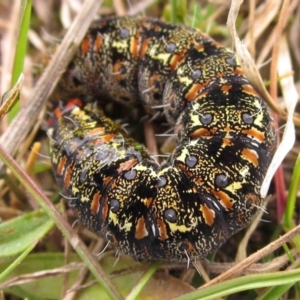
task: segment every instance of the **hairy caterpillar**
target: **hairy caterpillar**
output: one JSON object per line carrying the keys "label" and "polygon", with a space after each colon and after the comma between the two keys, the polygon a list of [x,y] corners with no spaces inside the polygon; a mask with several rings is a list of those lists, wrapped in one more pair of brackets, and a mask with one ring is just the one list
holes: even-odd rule
{"label": "hairy caterpillar", "polygon": [[[64,99],[64,105],[57,107],[49,121],[49,134],[51,138],[51,151],[54,174],[66,197],[70,199],[70,205],[78,212],[80,220],[89,228],[105,238],[120,251],[138,258],[184,261],[205,256],[217,249],[233,234],[251,222],[262,202],[259,191],[275,147],[275,138],[273,120],[263,100],[248,82],[233,53],[203,33],[188,27],[168,24],[155,19],[122,17],[103,19],[93,23],[60,84],[60,99]],[[174,124],[177,137],[177,146],[169,159],[160,166],[152,159],[144,148],[127,135],[121,127],[106,117],[101,109],[101,103],[106,99],[118,101],[130,107],[141,102],[148,114],[155,114],[160,106],[170,124]]]}

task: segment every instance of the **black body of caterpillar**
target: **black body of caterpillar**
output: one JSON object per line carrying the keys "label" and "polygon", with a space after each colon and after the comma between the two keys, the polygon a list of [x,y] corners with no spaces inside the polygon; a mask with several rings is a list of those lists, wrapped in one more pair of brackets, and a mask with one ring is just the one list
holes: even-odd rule
{"label": "black body of caterpillar", "polygon": [[[125,17],[104,19],[93,23],[60,84],[60,98],[66,99],[65,106],[57,108],[49,122],[49,133],[51,137],[51,151],[54,174],[66,197],[70,197],[70,205],[78,212],[80,220],[89,228],[105,238],[120,251],[140,259],[185,261],[193,258],[204,257],[218,248],[233,234],[250,223],[262,203],[260,188],[275,149],[275,137],[272,117],[263,100],[250,85],[232,52],[197,30],[182,26],[168,24],[154,19]],[[160,166],[152,160],[145,149],[126,134],[123,129],[105,116],[96,100],[105,98],[131,106],[141,102],[149,114],[157,113],[155,106],[160,106],[170,124],[174,124],[177,137],[177,146],[169,159]]]}

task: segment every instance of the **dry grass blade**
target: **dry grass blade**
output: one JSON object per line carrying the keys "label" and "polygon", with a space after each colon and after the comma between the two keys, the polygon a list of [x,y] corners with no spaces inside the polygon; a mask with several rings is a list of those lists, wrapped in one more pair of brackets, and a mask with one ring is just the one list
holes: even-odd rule
{"label": "dry grass blade", "polygon": [[297,11],[296,13],[295,20],[294,24],[292,24],[290,32],[290,36],[289,38],[293,51],[295,58],[297,61],[298,66],[300,66],[300,52],[299,45],[300,27],[300,5],[298,5]]}
{"label": "dry grass blade", "polygon": [[277,15],[280,8],[281,2],[281,1],[276,0],[272,0],[270,1],[266,1],[264,2],[256,9],[254,14],[255,18],[253,18],[253,23],[249,22],[251,24],[251,28],[252,30],[246,35],[244,40],[244,44],[248,47],[255,45],[258,38],[264,33],[266,29],[270,24],[272,22],[273,22]]}
{"label": "dry grass blade", "polygon": [[3,116],[9,112],[15,103],[17,100],[18,102],[18,96],[22,87],[24,80],[24,74],[22,73],[16,83],[12,89],[5,93],[3,97],[2,96],[2,101],[3,103],[0,108],[0,121],[3,117]]}
{"label": "dry grass blade", "polygon": [[250,82],[257,90],[268,103],[272,108],[275,111],[279,114],[284,116],[285,115],[283,111],[275,105],[273,100],[268,92],[265,87],[258,70],[255,63],[252,58],[247,49],[244,43],[242,43],[237,34],[235,26],[236,21],[240,7],[244,0],[233,0],[229,13],[227,22],[228,30],[233,40],[234,47],[236,51],[237,56],[242,67],[247,77]]}
{"label": "dry grass blade", "polygon": [[[293,77],[288,77],[286,78],[282,78],[280,81],[285,102],[288,113],[288,117],[285,128],[281,143],[278,147],[276,152],[273,158],[270,166],[265,177],[265,180],[261,188],[261,193],[264,198],[267,193],[269,185],[272,179],[274,174],[288,153],[292,148],[295,142],[295,130],[293,116],[298,99],[298,94],[294,82]],[[292,68],[291,58],[288,47],[287,40],[286,36],[282,36],[279,42],[278,71],[280,75],[288,73]]]}
{"label": "dry grass blade", "polygon": [[[269,262],[263,263],[256,263],[252,264],[248,267],[246,269],[242,270],[239,272],[239,276],[244,275],[259,273],[266,273],[278,271],[286,266],[290,261],[290,256],[286,254],[283,254]],[[236,265],[236,263],[222,263],[206,262],[202,262],[207,271],[211,272],[215,274],[221,274],[227,271]],[[298,255],[298,251],[299,250],[295,249],[290,252],[294,256]]]}
{"label": "dry grass blade", "polygon": [[[251,224],[247,230],[245,234],[238,247],[237,254],[235,260],[236,262],[240,262],[241,261],[247,257],[247,254],[246,249],[250,239],[255,230],[260,222],[263,215],[266,211],[265,208],[261,207],[259,207],[259,212],[255,219]],[[265,201],[264,205],[268,205],[267,204],[270,199],[270,198]]]}
{"label": "dry grass blade", "polygon": [[[248,51],[244,43],[240,41],[236,31],[235,24],[240,7],[244,0],[233,0],[229,13],[227,22],[228,30],[233,40],[234,47],[241,65],[246,75],[250,82],[256,89],[268,104],[282,119],[286,120],[287,116],[286,112],[275,102],[268,92],[263,82],[256,65]],[[300,125],[300,119],[296,114],[295,118],[295,122]]]}
{"label": "dry grass blade", "polygon": [[14,286],[22,285],[29,282],[35,281],[40,278],[58,276],[65,273],[68,273],[75,270],[81,269],[84,267],[84,263],[72,263],[68,265],[63,266],[65,267],[49,270],[41,271],[30,274],[24,274],[17,277],[15,277],[7,281],[0,284],[0,289],[4,289],[7,288]]}

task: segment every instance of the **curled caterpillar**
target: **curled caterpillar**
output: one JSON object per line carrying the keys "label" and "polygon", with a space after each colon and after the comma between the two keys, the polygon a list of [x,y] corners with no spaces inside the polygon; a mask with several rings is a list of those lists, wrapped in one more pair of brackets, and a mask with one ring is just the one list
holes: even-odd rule
{"label": "curled caterpillar", "polygon": [[[275,137],[273,120],[266,105],[244,75],[234,53],[201,32],[188,27],[168,24],[155,19],[122,17],[102,19],[93,23],[60,84],[60,99],[64,99],[64,105],[57,107],[49,121],[49,130],[53,170],[58,183],[63,190],[63,194],[70,199],[70,206],[75,209],[84,225],[104,237],[120,251],[140,259],[180,261],[203,257],[219,248],[230,236],[250,223],[262,202],[259,191],[275,148]],[[161,165],[153,161],[144,147],[129,137],[122,128],[104,115],[100,105],[107,99],[120,102],[131,107],[141,102],[148,114],[155,114],[159,106],[170,124],[174,124],[177,137],[177,146],[170,158]]]}

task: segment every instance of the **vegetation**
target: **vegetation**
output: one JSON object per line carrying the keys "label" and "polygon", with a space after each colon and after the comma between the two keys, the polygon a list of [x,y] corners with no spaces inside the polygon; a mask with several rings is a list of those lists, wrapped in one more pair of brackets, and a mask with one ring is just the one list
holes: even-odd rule
{"label": "vegetation", "polygon": [[[254,59],[270,95],[268,102],[275,112],[279,140],[284,140],[284,146],[279,148],[279,156],[286,156],[273,179],[266,204],[266,208],[252,225],[234,236],[212,256],[187,268],[186,264],[175,263],[138,261],[124,255],[116,257],[113,248],[104,249],[107,243],[78,224],[70,226],[77,218],[61,198],[51,171],[48,139],[45,131],[47,116],[47,99],[54,85],[70,59],[86,29],[96,12],[100,15],[146,14],[172,22],[183,23],[200,29],[229,47],[233,45],[231,35],[232,27],[227,28],[226,23],[230,7],[237,1],[221,1],[152,1],[148,0],[127,2],[120,0],[92,1],[28,0],[16,1],[2,0],[0,4],[1,62],[1,86],[2,104],[0,111],[0,256],[0,299],[196,299],[300,299],[300,271],[299,267],[300,233],[298,205],[298,191],[300,175],[299,140],[299,114],[294,114],[296,141],[291,151],[286,155],[285,151],[293,141],[293,131],[291,119],[285,127],[287,118],[293,114],[293,99],[298,100],[296,93],[300,85],[300,12],[298,0],[245,1],[241,6],[235,23],[238,35]],[[67,37],[46,70],[44,61],[61,36]],[[74,23],[76,14],[81,14],[81,19]],[[257,74],[251,74],[253,82],[257,80]],[[228,23],[235,21],[231,15]],[[38,72],[40,80],[35,79]],[[66,27],[71,29],[65,34]]]}

